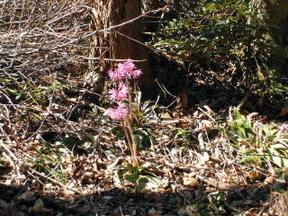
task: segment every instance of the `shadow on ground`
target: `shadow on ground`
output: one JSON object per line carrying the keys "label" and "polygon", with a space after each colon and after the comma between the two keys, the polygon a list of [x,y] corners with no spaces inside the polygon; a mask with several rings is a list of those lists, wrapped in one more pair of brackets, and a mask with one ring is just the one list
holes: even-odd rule
{"label": "shadow on ground", "polygon": [[288,212],[288,206],[285,210],[285,201],[288,201],[288,195],[283,196],[284,204],[279,203],[279,198],[275,199],[276,195],[272,191],[270,186],[251,186],[228,188],[225,190],[219,190],[202,186],[196,188],[182,189],[177,192],[166,191],[155,193],[146,192],[136,193],[118,189],[114,189],[87,196],[75,195],[65,199],[58,198],[50,194],[46,194],[42,191],[38,192],[33,192],[26,186],[17,187],[13,186],[8,186],[0,184],[0,215],[7,216],[40,216],[49,215],[66,216],[75,215],[79,216],[106,215],[137,215],[141,216],[172,215],[188,216],[193,215],[231,215],[234,213],[245,212],[255,213],[271,211],[277,203],[277,212],[279,210]]}
{"label": "shadow on ground", "polygon": [[[187,67],[166,59],[166,58],[160,55],[152,55],[150,61],[154,82],[154,89],[150,90],[143,89],[143,101],[148,100],[158,100],[160,105],[167,106],[172,110],[179,107],[189,112],[198,108],[196,107],[207,105],[216,113],[227,112],[230,107],[236,107],[240,105],[242,110],[247,113],[256,112],[266,117],[268,120],[285,121],[287,115],[283,116],[279,115],[282,109],[288,105],[288,94],[286,93],[276,94],[275,86],[275,93],[269,93],[263,83],[261,87],[258,82],[258,90],[255,89],[255,84],[239,84],[240,78],[231,79],[228,77],[221,77],[211,73],[211,75],[198,72],[191,72],[188,76]],[[284,73],[280,80],[283,86],[288,86],[288,77]],[[178,103],[174,102],[179,99]]]}

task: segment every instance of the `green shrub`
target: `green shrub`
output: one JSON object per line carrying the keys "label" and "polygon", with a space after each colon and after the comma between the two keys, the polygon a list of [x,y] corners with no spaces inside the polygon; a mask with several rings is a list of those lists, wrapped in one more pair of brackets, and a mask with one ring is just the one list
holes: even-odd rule
{"label": "green shrub", "polygon": [[159,35],[154,41],[154,47],[173,56],[174,60],[178,61],[187,66],[189,75],[195,78],[203,80],[208,84],[215,84],[238,88],[241,87],[253,87],[255,90],[260,88],[271,92],[267,86],[279,91],[281,93],[284,87],[272,81],[277,74],[274,68],[269,64],[270,58],[270,54],[275,44],[269,33],[269,26],[266,25],[266,13],[264,1],[257,1],[257,2],[241,0],[200,0],[191,12],[169,22],[163,27]]}

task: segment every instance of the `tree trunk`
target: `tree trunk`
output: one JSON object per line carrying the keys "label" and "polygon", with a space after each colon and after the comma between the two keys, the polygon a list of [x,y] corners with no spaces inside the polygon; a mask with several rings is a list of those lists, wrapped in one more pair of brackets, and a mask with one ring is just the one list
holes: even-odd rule
{"label": "tree trunk", "polygon": [[[88,84],[94,86],[94,91],[101,94],[105,85],[105,73],[111,65],[121,59],[129,59],[137,60],[136,65],[141,68],[144,74],[140,81],[140,86],[150,89],[153,83],[149,67],[148,58],[148,49],[142,44],[142,23],[140,18],[132,22],[129,21],[141,15],[141,0],[92,0],[91,3],[92,11],[91,15],[92,19],[90,27],[92,31],[105,29],[122,23],[128,21],[129,23],[106,32],[101,32],[91,37],[89,43],[90,49],[89,56],[91,59],[95,58],[100,58],[96,64],[95,60],[91,60],[89,63],[86,79]],[[105,59],[111,59],[111,61],[105,61]]]}
{"label": "tree trunk", "polygon": [[[139,84],[145,88],[150,88],[153,83],[149,66],[148,59],[148,51],[146,47],[142,44],[143,40],[142,35],[142,24],[141,19],[137,19],[137,20],[118,28],[112,30],[111,34],[112,34],[111,40],[112,50],[111,54],[112,58],[119,59],[125,59],[130,58],[136,60],[145,60],[140,62],[136,62],[137,66],[142,69],[144,74]],[[112,26],[128,21],[141,15],[141,0],[113,0],[112,6],[111,23]]]}

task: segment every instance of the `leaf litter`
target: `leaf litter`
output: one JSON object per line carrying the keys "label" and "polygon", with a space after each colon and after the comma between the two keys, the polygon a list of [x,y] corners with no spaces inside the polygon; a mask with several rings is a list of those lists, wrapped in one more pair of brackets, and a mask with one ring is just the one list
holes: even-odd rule
{"label": "leaf litter", "polygon": [[[110,215],[204,215],[208,214],[221,215],[239,214],[250,215],[264,214],[271,215],[285,215],[287,211],[285,204],[287,189],[287,167],[281,167],[272,160],[259,159],[262,165],[255,163],[243,163],[243,158],[237,145],[247,145],[251,140],[236,136],[237,144],[233,144],[235,136],[230,137],[231,128],[227,127],[227,117],[219,116],[207,105],[198,107],[189,113],[183,113],[179,110],[172,114],[164,114],[172,111],[164,109],[153,118],[148,118],[140,120],[147,130],[150,147],[139,151],[139,159],[145,171],[153,174],[155,179],[138,191],[127,181],[120,180],[118,171],[126,162],[125,157],[127,150],[124,139],[119,140],[116,134],[111,131],[111,122],[105,121],[100,117],[92,121],[88,118],[80,122],[69,122],[55,139],[48,141],[39,136],[34,139],[30,139],[25,142],[19,137],[10,139],[9,144],[2,141],[1,146],[1,171],[6,173],[1,175],[1,188],[0,203],[3,215]],[[287,133],[281,133],[277,139],[287,146]],[[281,203],[281,208],[275,207]],[[161,115],[166,117],[161,120]]]}

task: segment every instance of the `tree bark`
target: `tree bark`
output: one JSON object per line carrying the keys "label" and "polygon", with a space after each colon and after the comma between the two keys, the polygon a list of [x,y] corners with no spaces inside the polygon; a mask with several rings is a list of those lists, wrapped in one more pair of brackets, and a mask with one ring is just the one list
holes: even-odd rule
{"label": "tree bark", "polygon": [[[112,48],[111,53],[112,58],[119,59],[125,59],[130,58],[136,60],[143,60],[145,61],[136,63],[139,68],[141,68],[144,74],[141,79],[140,85],[145,88],[150,88],[153,84],[148,61],[148,56],[149,54],[147,48],[141,44],[143,42],[142,31],[142,23],[140,18],[137,20],[118,28],[114,29],[111,33],[112,34],[111,41]],[[112,6],[111,21],[111,26],[116,25],[128,21],[141,15],[141,0],[113,0]]]}

